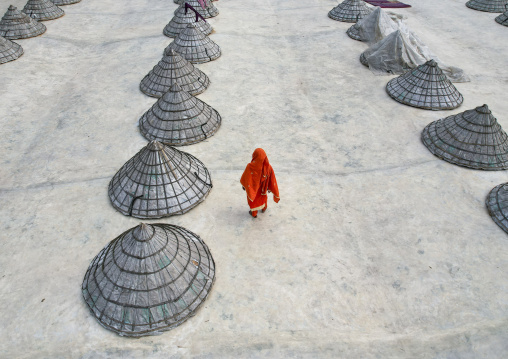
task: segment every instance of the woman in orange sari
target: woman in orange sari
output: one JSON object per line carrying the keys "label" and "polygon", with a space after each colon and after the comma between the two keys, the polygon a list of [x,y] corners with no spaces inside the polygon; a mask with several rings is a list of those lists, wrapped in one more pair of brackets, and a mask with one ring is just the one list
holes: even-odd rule
{"label": "woman in orange sari", "polygon": [[247,195],[247,201],[250,208],[249,214],[256,219],[257,215],[257,211],[261,210],[263,214],[267,208],[267,193],[272,191],[274,200],[277,204],[280,199],[275,174],[264,150],[260,148],[257,148],[252,155],[252,160],[247,166],[241,178],[240,182]]}

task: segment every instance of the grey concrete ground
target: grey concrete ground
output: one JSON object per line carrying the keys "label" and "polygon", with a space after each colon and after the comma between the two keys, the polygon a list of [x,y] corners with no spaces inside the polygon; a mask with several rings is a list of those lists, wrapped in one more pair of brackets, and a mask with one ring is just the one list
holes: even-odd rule
{"label": "grey concrete ground", "polygon": [[[187,214],[159,221],[181,225],[199,234],[210,248],[217,265],[217,279],[209,299],[193,319],[160,336],[128,340],[102,328],[90,314],[80,294],[81,281],[91,260],[111,239],[140,222],[117,213],[109,203],[106,186],[116,171],[146,143],[137,127],[137,119],[156,101],[137,90],[141,78],[157,63],[170,40],[161,34],[176,7],[171,0],[86,0],[64,8],[66,16],[46,23],[48,30],[42,37],[19,41],[26,53],[19,60],[0,66],[0,204],[1,231],[0,250],[0,358],[8,358],[466,358],[507,358],[508,350],[508,237],[489,217],[483,202],[491,187],[508,180],[507,172],[486,173],[458,167],[437,159],[420,143],[420,131],[431,121],[487,103],[503,126],[508,130],[508,29],[494,22],[495,15],[465,8],[465,0],[407,0],[414,8],[397,11],[408,16],[407,23],[444,62],[465,69],[473,81],[456,85],[466,100],[458,110],[433,112],[403,106],[387,97],[383,87],[391,77],[375,76],[357,60],[366,45],[348,38],[345,32],[350,24],[332,21],[325,15],[337,2],[328,0],[219,0],[220,15],[209,22],[216,28],[211,38],[223,48],[222,58],[199,66],[210,78],[213,85],[199,97],[218,110],[224,119],[220,131],[206,142],[183,148],[203,161],[211,171],[215,186],[205,202]],[[238,180],[255,147],[264,147],[276,172],[283,200],[277,205],[270,201],[268,212],[252,220]],[[21,8],[25,0],[0,0],[2,14],[11,2]]]}

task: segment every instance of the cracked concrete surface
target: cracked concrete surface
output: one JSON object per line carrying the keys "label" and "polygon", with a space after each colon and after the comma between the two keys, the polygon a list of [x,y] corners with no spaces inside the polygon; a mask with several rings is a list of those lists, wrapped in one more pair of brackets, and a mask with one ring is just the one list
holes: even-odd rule
{"label": "cracked concrete surface", "polygon": [[[140,221],[115,212],[107,196],[107,184],[116,171],[146,143],[137,126],[138,118],[156,101],[138,91],[139,81],[157,63],[170,40],[161,34],[176,7],[172,0],[87,0],[65,7],[65,17],[45,23],[49,31],[37,38],[18,41],[26,52],[19,60],[0,66],[0,136],[0,214],[2,219],[0,269],[0,358],[317,358],[503,358],[508,356],[508,237],[489,217],[483,201],[491,188],[507,180],[506,172],[487,173],[454,166],[436,158],[420,143],[420,131],[431,121],[487,103],[503,127],[508,130],[507,28],[494,22],[495,15],[465,8],[465,0],[405,0],[414,7],[397,11],[408,16],[407,23],[443,62],[465,69],[473,81],[456,85],[466,100],[456,111],[424,111],[398,104],[387,96],[383,88],[391,76],[375,76],[357,60],[366,45],[349,38],[345,32],[351,24],[336,22],[325,15],[338,2],[327,0],[220,0],[217,5],[221,15],[209,21],[216,30],[211,36],[224,53],[217,61],[197,66],[211,78],[211,87],[198,97],[218,110],[224,121],[219,131],[205,142],[181,148],[199,158],[211,171],[214,187],[206,201],[185,215],[157,221],[181,225],[200,235],[208,245],[217,264],[217,279],[209,297],[196,316],[177,328],[160,336],[137,339],[122,338],[102,328],[90,314],[80,294],[81,281],[92,258],[111,240]],[[270,201],[268,212],[252,220],[238,180],[255,147],[264,147],[277,174],[282,200],[276,205]],[[23,0],[11,0],[14,5],[23,8]],[[11,2],[0,0],[2,10]]]}

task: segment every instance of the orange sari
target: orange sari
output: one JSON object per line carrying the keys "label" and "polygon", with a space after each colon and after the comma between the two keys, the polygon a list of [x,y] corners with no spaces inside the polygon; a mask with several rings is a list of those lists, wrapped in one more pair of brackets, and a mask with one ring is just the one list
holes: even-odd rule
{"label": "orange sari", "polygon": [[267,206],[267,193],[272,191],[274,200],[277,204],[280,199],[276,178],[273,170],[263,149],[259,148],[254,151],[252,156],[252,160],[247,166],[241,178],[240,182],[245,190],[247,195],[247,200],[253,216],[256,216],[258,210],[266,210]]}

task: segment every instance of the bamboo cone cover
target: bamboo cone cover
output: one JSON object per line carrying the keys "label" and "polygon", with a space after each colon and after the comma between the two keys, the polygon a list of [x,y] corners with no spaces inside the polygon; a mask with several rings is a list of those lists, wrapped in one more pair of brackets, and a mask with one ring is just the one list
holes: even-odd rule
{"label": "bamboo cone cover", "polygon": [[187,27],[187,25],[191,23],[195,25],[203,34],[208,35],[213,31],[212,26],[207,22],[203,21],[200,17],[196,23],[196,14],[191,10],[187,8],[187,13],[185,7],[179,7],[171,21],[166,25],[163,31],[164,35],[172,38],[177,37],[180,32]]}
{"label": "bamboo cone cover", "polygon": [[207,245],[195,234],[181,227],[167,224],[142,224],[130,229],[111,241],[92,261],[85,275],[82,286],[83,297],[91,312],[102,326],[123,336],[135,337],[160,334],[179,325],[194,315],[209,293],[215,278],[215,264]]}
{"label": "bamboo cone cover", "polygon": [[22,11],[23,12],[38,21],[44,21],[56,19],[61,17],[65,14],[64,11],[57,6],[49,0],[28,0]]}
{"label": "bamboo cone cover", "polygon": [[500,24],[506,26],[508,26],[508,9],[507,11],[501,14],[495,18],[495,21]]}
{"label": "bamboo cone cover", "polygon": [[173,42],[170,43],[166,48],[164,53],[167,55],[171,49],[172,49],[189,61],[193,63],[203,63],[213,61],[221,56],[221,50],[218,45],[196,28],[194,24],[189,24],[186,29],[180,32]]}
{"label": "bamboo cone cover", "polygon": [[139,120],[139,128],[144,137],[150,140],[156,140],[165,144],[175,146],[188,145],[202,141],[213,135],[219,129],[221,122],[221,118],[218,112],[204,102],[198,99],[181,89],[179,85],[175,83],[168,92],[163,95]]}
{"label": "bamboo cone cover", "polygon": [[442,71],[434,60],[430,60],[423,64],[397,77],[388,82],[386,89],[387,93],[395,100],[403,104],[419,108],[431,110],[447,110],[459,107],[463,101],[463,97]]}
{"label": "bamboo cone cover", "polygon": [[173,50],[170,50],[168,54],[163,56],[161,60],[143,79],[140,84],[141,91],[150,96],[156,97],[160,97],[169,90],[172,84],[177,83],[184,90],[194,95],[204,92],[208,87],[210,83],[208,76]]}
{"label": "bamboo cone cover", "polygon": [[80,2],[82,0],[51,0],[55,5],[59,6],[75,4]]}
{"label": "bamboo cone cover", "polygon": [[508,4],[508,0],[471,0],[466,3],[466,6],[472,9],[486,12],[501,13],[506,12]]}
{"label": "bamboo cone cover", "polygon": [[373,10],[367,6],[367,4],[362,0],[345,0],[334,8],[327,15],[332,19],[337,21],[355,23],[359,20],[371,13]]}
{"label": "bamboo cone cover", "polygon": [[493,188],[489,193],[486,199],[486,204],[489,214],[496,224],[500,227],[508,234],[508,183],[503,183]]}
{"label": "bamboo cone cover", "polygon": [[0,21],[0,36],[4,37],[11,40],[29,38],[41,35],[46,31],[46,26],[43,24],[33,19],[24,13],[20,12],[17,8],[11,5]]}
{"label": "bamboo cone cover", "polygon": [[[198,0],[185,0],[187,1],[183,1],[179,2],[180,6],[180,7],[184,7],[185,3],[187,3],[197,10],[200,15],[205,19],[214,17],[218,15],[219,13],[218,9],[215,6],[210,0],[205,0],[206,5],[204,10],[201,6]],[[178,8],[174,13],[176,14],[179,10]]]}
{"label": "bamboo cone cover", "polygon": [[211,189],[212,185],[210,175],[205,166],[198,159],[187,153],[165,145],[157,141],[152,141],[120,168],[109,183],[109,196],[114,208],[123,214],[139,218],[159,218],[186,213],[203,201]]}
{"label": "bamboo cone cover", "polygon": [[16,60],[18,58],[23,55],[23,51],[22,47],[18,44],[9,40],[4,38],[5,37],[0,36],[0,64],[6,63],[10,61]]}
{"label": "bamboo cone cover", "polygon": [[508,170],[508,136],[492,114],[487,105],[484,105],[431,123],[422,131],[422,140],[425,145],[433,154],[442,159],[454,164],[474,169],[489,170]]}
{"label": "bamboo cone cover", "polygon": [[346,31],[346,34],[351,38],[358,41],[365,41],[361,39],[360,28],[361,27],[357,26],[363,19],[370,15],[367,15],[367,16],[355,23]]}

